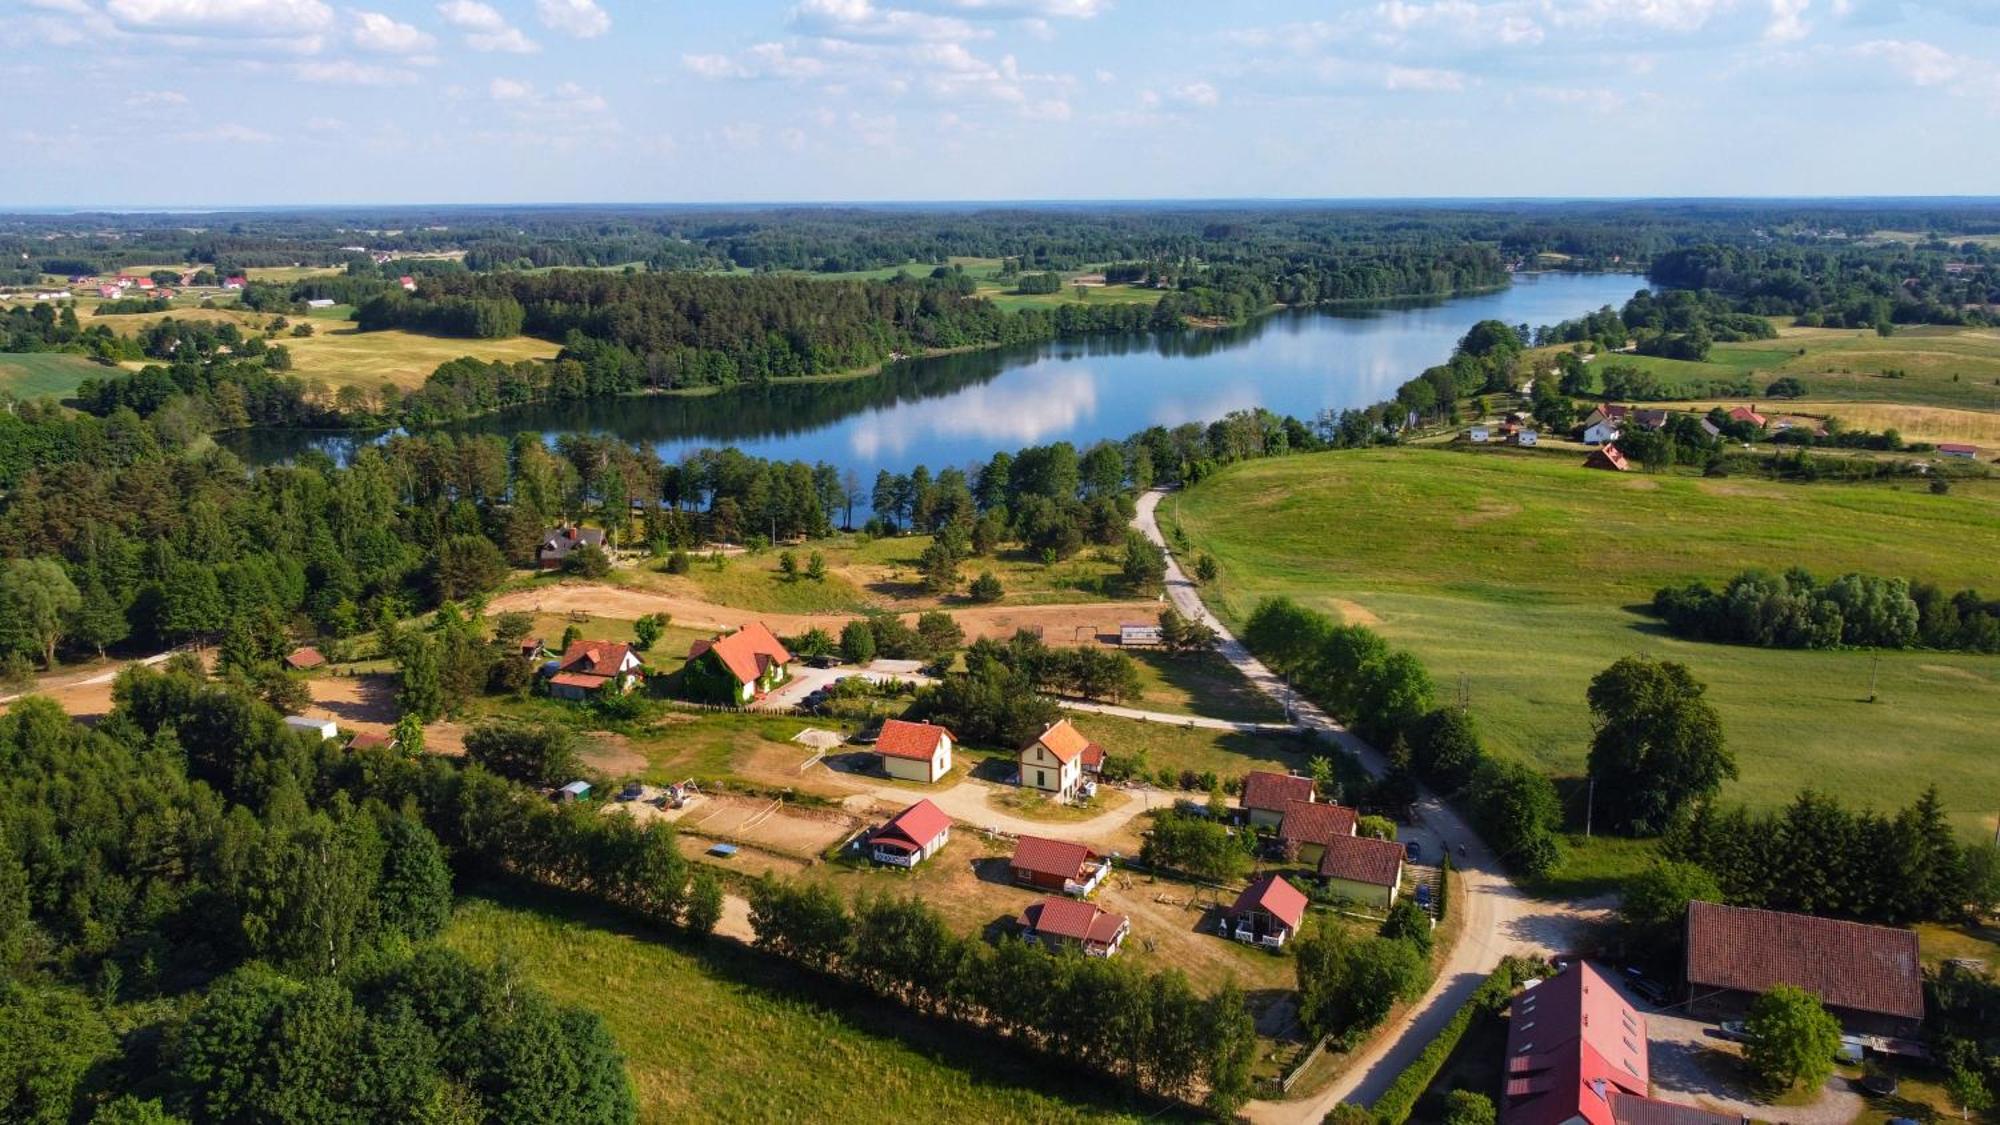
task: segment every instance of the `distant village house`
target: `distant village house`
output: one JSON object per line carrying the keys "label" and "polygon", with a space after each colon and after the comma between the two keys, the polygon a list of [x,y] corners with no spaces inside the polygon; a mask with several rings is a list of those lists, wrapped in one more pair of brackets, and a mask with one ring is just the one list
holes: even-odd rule
{"label": "distant village house", "polygon": [[570,645],[561,656],[544,664],[541,674],[547,683],[549,694],[555,698],[575,701],[588,699],[606,691],[621,695],[631,691],[641,679],[642,661],[628,644],[608,641],[578,640]]}

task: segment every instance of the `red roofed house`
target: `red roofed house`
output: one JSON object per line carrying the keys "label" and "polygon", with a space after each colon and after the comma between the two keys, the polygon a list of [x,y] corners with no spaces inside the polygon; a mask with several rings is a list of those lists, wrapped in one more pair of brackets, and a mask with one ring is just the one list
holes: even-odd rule
{"label": "red roofed house", "polygon": [[1965,459],[1976,459],[1978,452],[1977,446],[1963,443],[1939,443],[1936,447],[1938,453],[1944,456]]}
{"label": "red roofed house", "polygon": [[135,287],[143,291],[149,291],[156,288],[156,283],[149,277],[134,278],[134,283]]}
{"label": "red roofed house", "polygon": [[696,641],[691,648],[683,677],[684,686],[693,697],[737,704],[748,704],[786,681],[793,656],[769,629],[759,622],[753,622],[738,630],[715,640]]}
{"label": "red roofed house", "polygon": [[1277,874],[1267,874],[1250,885],[1223,916],[1220,932],[1237,940],[1277,948],[1297,933],[1303,922],[1308,903],[1306,895]]}
{"label": "red roofed house", "polygon": [[868,839],[874,862],[903,867],[913,867],[939,850],[948,842],[952,823],[949,817],[927,798],[905,809],[887,822]]}
{"label": "red roofed house", "polygon": [[1278,839],[1288,852],[1308,864],[1317,864],[1328,845],[1336,838],[1355,836],[1358,819],[1354,809],[1336,804],[1293,800],[1287,802],[1277,830]]}
{"label": "red roofed house", "polygon": [[541,671],[552,697],[569,700],[584,700],[608,688],[620,694],[628,692],[640,681],[642,662],[628,644],[606,641],[578,640],[570,645],[560,657],[545,664]]}
{"label": "red roofed house", "polygon": [[1317,872],[1333,892],[1354,901],[1387,909],[1393,905],[1399,892],[1406,852],[1403,845],[1394,841],[1349,835],[1335,837],[1322,851]]}
{"label": "red roofed house", "polygon": [[327,662],[326,658],[317,648],[310,646],[303,646],[289,653],[284,660],[285,665],[294,670],[304,671],[324,666]]}
{"label": "red roofed house", "polygon": [[[1073,799],[1084,776],[1085,761],[1094,745],[1065,718],[1054,723],[1019,753],[1019,785],[1043,791],[1064,801]],[[1101,769],[1103,753],[1099,748],[1096,757]]]}
{"label": "red roofed house", "polygon": [[1554,977],[1520,993],[1512,1003],[1499,1112],[1501,1125],[1617,1125],[1616,1102],[1626,1098],[1645,1099],[1650,1085],[1645,1020],[1591,964],[1578,961]]}
{"label": "red roofed house", "polygon": [[122,295],[122,291],[118,286],[111,284],[104,284],[99,286],[97,290],[100,297],[104,299],[117,299]]}
{"label": "red roofed house", "polygon": [[1628,460],[1615,446],[1607,444],[1591,452],[1584,463],[1584,468],[1623,472],[1629,470]]}
{"label": "red roofed house", "polygon": [[1724,1018],[1740,1014],[1755,996],[1782,982],[1812,991],[1850,1030],[1900,1036],[1913,1034],[1925,1016],[1917,934],[1912,930],[1696,901],[1688,904],[1686,967],[1691,1012]]}
{"label": "red roofed house", "polygon": [[417,288],[417,284],[414,278],[409,275],[404,275],[399,278],[399,285],[406,291],[413,291]]}
{"label": "red roofed house", "polygon": [[1082,844],[1030,836],[1020,836],[1010,863],[1013,878],[1018,883],[1081,897],[1093,892],[1108,874],[1110,864],[1099,861],[1097,854]]}
{"label": "red roofed house", "polygon": [[952,735],[946,728],[931,724],[892,719],[885,722],[875,746],[885,772],[893,777],[934,784],[951,770]]}
{"label": "red roofed house", "polygon": [[224,279],[222,287],[226,290],[240,290],[244,289],[247,283],[247,279],[242,276],[230,276]]}
{"label": "red roofed house", "polygon": [[1020,919],[1026,941],[1043,943],[1053,948],[1068,944],[1077,945],[1086,955],[1108,957],[1114,955],[1129,931],[1130,923],[1126,916],[1112,914],[1087,902],[1051,897],[1027,906]]}
{"label": "red roofed house", "polygon": [[1734,421],[1745,422],[1755,426],[1762,427],[1767,423],[1766,417],[1749,406],[1739,406],[1730,409],[1727,416]]}
{"label": "red roofed house", "polygon": [[1251,825],[1276,828],[1282,820],[1287,804],[1292,801],[1316,802],[1316,790],[1312,778],[1265,771],[1251,771],[1243,778],[1241,803]]}

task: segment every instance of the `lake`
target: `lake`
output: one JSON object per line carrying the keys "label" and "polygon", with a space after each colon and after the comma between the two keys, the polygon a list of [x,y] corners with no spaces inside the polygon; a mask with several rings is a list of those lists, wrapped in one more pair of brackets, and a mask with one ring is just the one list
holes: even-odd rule
{"label": "lake", "polygon": [[[878,469],[961,466],[984,461],[994,452],[1066,439],[1081,448],[1105,438],[1120,439],[1149,426],[1213,421],[1234,410],[1259,407],[1309,420],[1320,411],[1360,407],[1388,399],[1399,385],[1447,357],[1467,328],[1484,318],[1539,327],[1625,301],[1646,282],[1627,274],[1538,274],[1520,276],[1504,291],[1434,302],[1280,312],[1232,329],[1069,340],[901,362],[879,375],[855,379],[742,388],[705,396],[634,396],[525,408],[450,427],[454,432],[493,433],[588,431],[653,446],[669,462],[699,448],[731,445],[764,458],[829,462],[871,481]],[[312,447],[343,459],[363,437],[269,430],[229,435],[228,445],[254,464],[283,460]]]}

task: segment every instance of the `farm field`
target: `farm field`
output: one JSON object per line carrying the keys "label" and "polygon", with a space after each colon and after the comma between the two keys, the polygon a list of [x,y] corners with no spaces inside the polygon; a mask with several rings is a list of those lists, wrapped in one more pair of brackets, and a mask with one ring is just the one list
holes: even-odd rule
{"label": "farm field", "polygon": [[319,379],[335,387],[351,384],[372,388],[386,382],[407,389],[418,387],[444,362],[468,356],[488,361],[510,361],[554,358],[560,346],[534,337],[520,336],[502,340],[478,340],[431,336],[393,329],[362,333],[349,321],[329,321],[315,317],[315,335],[301,338],[283,337],[280,341],[293,352],[293,374],[306,379]]}
{"label": "farm field", "polygon": [[[1000,259],[959,257],[952,259],[953,264],[962,266],[978,285],[974,295],[990,299],[999,308],[1010,311],[1026,308],[1044,308],[1067,304],[1090,303],[1156,303],[1163,291],[1126,284],[1085,286],[1085,295],[1079,296],[1071,280],[1087,271],[1061,271],[1066,282],[1060,291],[1048,294],[1019,294],[1014,279],[999,280]],[[936,267],[931,263],[912,262],[898,266],[828,273],[810,272],[801,275],[826,280],[887,280],[903,272],[915,277],[927,277]]]}
{"label": "farm field", "polygon": [[1114,1105],[1092,1106],[1093,1089],[963,1034],[939,1035],[940,1026],[904,1017],[885,1005],[855,1001],[850,994],[822,997],[819,984],[766,958],[719,943],[697,951],[661,942],[609,918],[547,896],[519,899],[463,898],[442,940],[483,965],[507,961],[554,997],[598,1012],[626,1057],[644,1123],[689,1120],[856,1120],[893,1117],[1004,1122],[1137,1121]]}
{"label": "farm field", "polygon": [[1288,594],[1328,612],[1365,615],[1387,638],[1421,656],[1445,695],[1464,682],[1489,746],[1562,777],[1580,775],[1591,730],[1583,696],[1590,677],[1621,656],[1640,651],[1684,662],[1708,685],[1743,773],[1723,797],[1769,808],[1811,785],[1868,805],[1901,803],[1934,780],[1965,830],[1991,830],[2000,784],[1988,758],[2000,719],[2000,657],[1921,652],[1809,652],[1691,643],[1668,637],[1639,609],[1660,585],[1696,579],[1720,582],[1743,568],[1805,565],[1828,578],[1854,569],[1933,581],[1953,589],[1993,583],[1992,559],[2000,548],[2000,483],[1971,481],[1946,496],[1883,485],[1793,485],[1751,480],[1592,473],[1567,456],[1480,455],[1406,449],[1304,456],[1235,466],[1163,507],[1223,569],[1211,603],[1238,623],[1263,595]]}
{"label": "farm field", "polygon": [[65,397],[72,394],[84,380],[116,373],[116,369],[104,366],[81,356],[64,353],[0,353],[0,393],[24,400],[46,396]]}

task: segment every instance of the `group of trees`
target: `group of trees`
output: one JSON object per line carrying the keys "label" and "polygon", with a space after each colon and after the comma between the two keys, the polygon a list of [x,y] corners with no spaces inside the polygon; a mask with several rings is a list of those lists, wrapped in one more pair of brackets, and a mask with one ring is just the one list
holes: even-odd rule
{"label": "group of trees", "polygon": [[1351,1046],[1385,1019],[1395,1004],[1417,999],[1430,982],[1431,920],[1413,903],[1399,903],[1400,911],[1393,910],[1376,935],[1356,937],[1340,925],[1324,919],[1292,944],[1299,995],[1299,1021],[1313,1037],[1331,1039],[1342,1048]]}
{"label": "group of trees", "polygon": [[2000,652],[2000,602],[1988,601],[1969,588],[1951,596],[1932,584],[1853,573],[1824,584],[1803,568],[1794,567],[1779,575],[1755,569],[1738,574],[1719,592],[1702,582],[1660,589],[1651,606],[1675,634],[1692,639],[1784,648],[1878,647]]}
{"label": "group of trees", "polygon": [[[1180,872],[1202,881],[1212,883],[1234,882],[1252,866],[1255,836],[1248,832],[1230,832],[1221,816],[1210,816],[1173,807],[1156,816],[1142,843],[1141,861],[1151,868]],[[1225,801],[1219,812],[1227,812]]]}
{"label": "group of trees", "polygon": [[73,302],[62,302],[59,307],[46,302],[0,307],[0,353],[61,352],[86,356],[108,364],[142,358],[144,353],[134,341],[120,335],[107,325],[81,326]]}
{"label": "group of trees", "polygon": [[1778,242],[1746,245],[1705,244],[1662,254],[1652,262],[1648,275],[1657,284],[1710,292],[1725,297],[1743,312],[1761,317],[1788,315],[1807,325],[1866,329],[1894,324],[1984,324],[1983,307],[1990,301],[1994,284],[1993,270],[1976,268],[1979,254],[1971,255],[1975,268],[1967,269],[1965,248],[1941,245],[1913,247],[1902,243],[1878,245],[1801,245]]}
{"label": "group of trees", "polygon": [[1257,1040],[1255,1026],[1240,989],[1230,982],[1206,998],[1195,992],[1179,969],[1149,975],[1130,960],[1046,951],[1011,938],[994,945],[955,933],[937,912],[917,897],[863,896],[850,907],[823,885],[789,884],[766,877],[750,891],[751,917],[757,947],[854,983],[886,999],[937,1017],[953,1019],[1068,1061],[1109,1074],[1141,1090],[1172,1098],[1199,1100],[1226,1117],[1248,1099]]}

